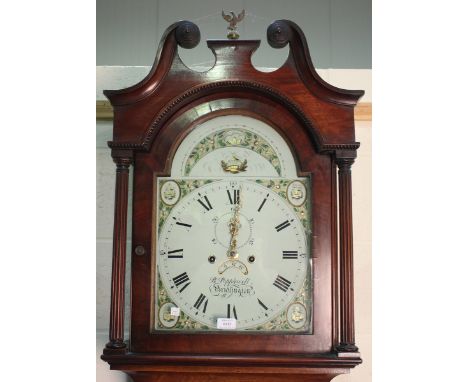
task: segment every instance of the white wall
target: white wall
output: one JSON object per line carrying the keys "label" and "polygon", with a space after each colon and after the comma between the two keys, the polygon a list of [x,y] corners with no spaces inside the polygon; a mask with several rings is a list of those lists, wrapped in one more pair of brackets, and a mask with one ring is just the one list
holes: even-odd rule
{"label": "white wall", "polygon": [[[350,374],[337,377],[336,382],[371,382],[371,376],[371,122],[356,122],[356,140],[361,142],[357,160],[353,167],[353,202],[355,266],[356,342],[360,349],[364,363],[353,370]],[[99,358],[108,337],[110,296],[110,286],[112,247],[113,213],[115,173],[115,166],[110,156],[110,151],[107,146],[107,141],[112,139],[112,121],[97,121],[96,131],[97,199],[96,265],[97,269],[96,310],[97,346],[96,350],[97,368],[97,382],[126,381],[124,373],[108,370],[108,365]],[[148,67],[133,68],[117,67],[97,67],[97,86],[96,99],[104,99],[102,89],[116,89],[131,85],[142,79],[149,70]],[[320,70],[319,74],[332,85],[352,89],[364,89],[366,93],[363,102],[371,102],[371,70],[334,70]],[[126,327],[128,332],[128,316],[129,308],[128,287],[129,277],[127,272]],[[128,227],[128,240],[131,236],[131,222],[129,218]],[[130,265],[127,260],[128,270]]]}

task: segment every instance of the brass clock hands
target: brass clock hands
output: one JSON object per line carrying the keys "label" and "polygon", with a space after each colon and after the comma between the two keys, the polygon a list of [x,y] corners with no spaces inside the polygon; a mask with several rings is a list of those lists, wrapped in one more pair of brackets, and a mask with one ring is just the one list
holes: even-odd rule
{"label": "brass clock hands", "polygon": [[234,211],[233,215],[228,224],[229,230],[231,236],[229,246],[227,253],[228,260],[224,262],[220,265],[218,269],[218,273],[220,274],[224,273],[227,269],[235,268],[239,270],[242,274],[246,275],[248,274],[248,270],[246,266],[243,262],[238,259],[239,255],[237,247],[237,242],[239,231],[241,226],[240,221],[240,210],[242,206],[242,188],[240,188],[239,191],[237,203],[235,204]]}
{"label": "brass clock hands", "polygon": [[231,236],[229,249],[227,254],[228,258],[232,260],[236,260],[239,255],[237,251],[237,239],[240,227],[241,228],[239,215],[241,206],[241,200],[240,189],[239,192],[239,198],[237,203],[234,208],[234,213],[232,217],[229,222],[229,229]]}

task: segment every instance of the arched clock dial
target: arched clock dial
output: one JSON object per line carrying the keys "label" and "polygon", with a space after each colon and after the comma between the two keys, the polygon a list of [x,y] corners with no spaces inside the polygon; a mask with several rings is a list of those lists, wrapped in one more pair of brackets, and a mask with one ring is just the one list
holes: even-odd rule
{"label": "arched clock dial", "polygon": [[235,320],[235,329],[268,332],[278,331],[305,332],[311,330],[311,260],[308,240],[310,229],[310,194],[308,178],[298,178],[294,158],[286,141],[267,123],[248,116],[235,114],[216,116],[195,126],[179,145],[172,162],[171,177],[158,179],[157,184],[156,281],[156,330],[218,330],[218,319]]}
{"label": "arched clock dial", "polygon": [[[230,318],[236,320],[236,329],[266,329],[265,325],[274,326],[279,330],[307,330],[308,311],[301,299],[306,292],[305,282],[310,271],[308,243],[304,222],[286,197],[276,192],[281,188],[268,188],[273,183],[266,181],[241,179],[235,180],[209,180],[203,185],[181,191],[185,193],[171,208],[172,201],[166,200],[166,217],[160,225],[158,234],[157,261],[161,287],[169,300],[179,308],[186,319],[186,326],[202,329],[216,329],[218,318]],[[161,187],[161,199],[180,194],[179,188],[191,183],[186,181],[166,180]],[[271,324],[280,314],[284,316],[282,325]],[[159,325],[168,329],[178,317]],[[285,187],[300,181],[283,181]],[[196,186],[205,182],[199,180]],[[178,191],[170,193],[171,188]]]}
{"label": "arched clock dial", "polygon": [[[229,176],[238,176],[278,178],[276,177],[292,178],[297,176],[295,163],[289,147],[282,137],[269,125],[257,119],[241,115],[223,115],[208,120],[196,126],[185,138],[181,143],[174,157],[171,172],[172,176],[189,177],[208,177],[217,178]],[[228,168],[220,166],[221,160],[229,166],[229,162],[239,161],[239,172],[230,172]],[[246,167],[242,167],[242,163],[246,163]]]}

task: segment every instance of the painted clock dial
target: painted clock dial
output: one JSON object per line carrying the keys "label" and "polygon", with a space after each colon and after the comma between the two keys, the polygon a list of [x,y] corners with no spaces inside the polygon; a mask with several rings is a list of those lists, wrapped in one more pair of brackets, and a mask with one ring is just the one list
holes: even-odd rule
{"label": "painted clock dial", "polygon": [[174,158],[171,177],[158,177],[156,187],[156,239],[155,330],[221,330],[220,321],[228,321],[230,330],[311,332],[311,262],[309,244],[310,228],[309,179],[297,177],[293,158],[286,143],[272,127],[261,121],[246,116],[224,116],[214,118],[195,127],[180,146]]}

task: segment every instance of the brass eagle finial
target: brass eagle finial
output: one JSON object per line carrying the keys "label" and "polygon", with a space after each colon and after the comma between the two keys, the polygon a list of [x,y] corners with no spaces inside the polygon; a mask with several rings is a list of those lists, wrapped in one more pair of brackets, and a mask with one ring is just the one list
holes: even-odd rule
{"label": "brass eagle finial", "polygon": [[229,25],[227,28],[228,31],[227,38],[232,39],[237,39],[239,38],[239,34],[237,31],[237,24],[244,19],[245,13],[245,8],[241,13],[236,16],[235,12],[230,11],[229,14],[224,13],[224,10],[222,10],[222,16],[228,23],[229,21]]}

